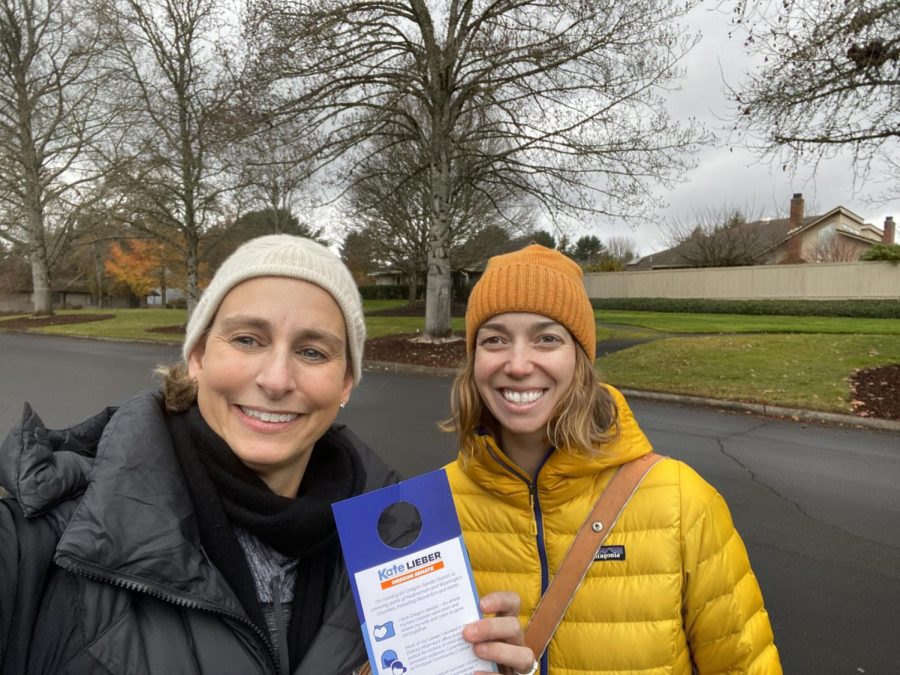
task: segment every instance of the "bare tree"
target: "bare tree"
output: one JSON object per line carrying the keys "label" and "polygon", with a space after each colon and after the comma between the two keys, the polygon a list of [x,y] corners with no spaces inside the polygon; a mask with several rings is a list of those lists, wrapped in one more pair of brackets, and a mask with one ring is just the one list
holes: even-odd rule
{"label": "bare tree", "polygon": [[471,185],[494,183],[529,195],[551,220],[605,214],[632,217],[653,206],[651,187],[679,178],[689,161],[684,154],[699,137],[692,121],[684,129],[671,121],[658,94],[679,74],[679,61],[692,43],[675,22],[693,3],[671,3],[660,0],[560,0],[550,3],[540,0],[368,0],[320,2],[285,0],[252,0],[247,27],[259,58],[285,102],[280,111],[310,113],[307,126],[326,140],[319,157],[326,164],[344,156],[350,147],[362,147],[372,157],[400,143],[415,143],[426,167],[428,240],[426,334],[437,337],[450,333],[451,230],[454,201],[463,193],[455,182],[465,175],[454,168],[462,162],[469,167],[464,178]]}
{"label": "bare tree", "polygon": [[[427,158],[422,156],[418,144],[402,143],[387,149],[379,155],[361,158],[357,171],[358,178],[349,191],[354,210],[363,225],[362,230],[371,241],[370,249],[381,263],[401,269],[407,278],[409,303],[416,300],[419,279],[427,273],[430,235],[430,186]],[[456,175],[453,184],[458,191],[450,202],[448,218],[449,226],[447,241],[451,269],[483,260],[486,251],[477,251],[469,244],[486,230],[517,231],[528,225],[531,219],[527,208],[504,184],[478,183],[466,161],[461,160],[452,166]]]}
{"label": "bare tree", "polygon": [[781,0],[736,0],[735,20],[747,27],[745,47],[759,58],[759,65],[740,89],[732,91],[736,103],[734,128],[758,149],[789,163],[816,161],[847,149],[852,153],[857,171],[865,175],[875,156],[895,154],[900,133],[900,3],[892,0]]}
{"label": "bare tree", "polygon": [[628,236],[615,236],[609,238],[603,246],[602,253],[591,262],[582,266],[586,272],[611,272],[624,270],[627,263],[636,257],[634,243]]}
{"label": "bare tree", "polygon": [[637,257],[635,252],[636,246],[633,240],[627,236],[613,236],[608,239],[606,243],[606,247],[609,259],[610,259],[619,265],[619,269],[624,269],[625,264]]}
{"label": "bare tree", "polygon": [[20,246],[30,262],[35,314],[52,314],[51,280],[54,264],[67,252],[79,209],[90,202],[99,175],[89,154],[93,143],[106,131],[110,112],[98,94],[103,88],[103,77],[95,64],[103,49],[94,20],[80,3],[69,0],[0,0],[0,213],[0,236]]}
{"label": "bare tree", "polygon": [[239,112],[245,115],[245,128],[253,131],[228,148],[228,156],[239,172],[239,187],[236,200],[242,211],[246,209],[263,210],[275,216],[271,226],[275,232],[285,231],[297,225],[288,221],[297,214],[297,199],[308,185],[312,167],[310,156],[312,143],[304,137],[302,127],[289,118],[280,120],[278,124],[273,124],[271,120],[258,117],[258,110],[248,109]]}
{"label": "bare tree", "polygon": [[[678,258],[678,263],[695,267],[720,267],[750,265],[760,261],[765,251],[775,243],[769,228],[757,227],[758,223],[748,223],[747,218],[741,210],[725,205],[719,207],[695,208],[689,217],[673,217],[664,224],[665,236]],[[777,231],[783,235],[783,227]]]}
{"label": "bare tree", "polygon": [[228,13],[217,0],[107,0],[106,26],[116,45],[112,52],[122,93],[132,104],[127,121],[130,127],[128,143],[116,148],[118,164],[117,186],[122,196],[120,216],[132,226],[141,229],[183,252],[187,274],[186,296],[189,315],[198,301],[201,240],[217,220],[223,218],[225,196],[238,185],[225,151],[245,130],[246,117],[233,111],[240,103],[240,90],[233,68],[234,54],[229,41]]}
{"label": "bare tree", "polygon": [[863,249],[835,233],[831,233],[830,237],[822,238],[811,248],[803,252],[803,257],[806,261],[818,263],[851,262],[859,260]]}

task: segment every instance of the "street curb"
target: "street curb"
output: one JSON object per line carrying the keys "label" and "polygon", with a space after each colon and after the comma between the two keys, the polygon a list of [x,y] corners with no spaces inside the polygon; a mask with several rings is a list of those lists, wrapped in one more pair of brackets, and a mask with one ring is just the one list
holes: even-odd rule
{"label": "street curb", "polygon": [[363,360],[363,371],[367,371],[388,372],[398,374],[422,375],[446,377],[454,377],[457,372],[456,368],[435,367],[420,365],[389,362]]}
{"label": "street curb", "polygon": [[[766,417],[791,419],[792,420],[844,425],[891,432],[900,432],[900,421],[858,417],[850,415],[831,413],[754,403],[632,389],[621,389],[624,396],[637,399],[693,406],[701,406],[754,414]],[[457,369],[377,361],[363,361],[363,370],[398,374],[449,377],[455,376]],[[173,342],[157,340],[145,340],[137,339],[127,340],[90,336],[71,336],[43,333],[39,334],[56,337],[119,342],[132,342],[168,346],[173,346]],[[0,332],[11,332],[29,334],[29,331],[10,329],[0,329]]]}
{"label": "street curb", "polygon": [[38,335],[44,337],[84,340],[104,342],[130,343],[161,346],[172,346],[180,350],[184,340],[170,341],[148,338],[121,338],[101,336],[81,335],[73,335],[54,333],[48,333],[33,331],[25,329],[5,328],[0,328],[0,333],[10,333],[30,335]]}
{"label": "street curb", "polygon": [[695,406],[712,407],[728,410],[751,413],[766,417],[787,418],[796,421],[803,421],[845,425],[900,433],[900,421],[859,417],[850,415],[745,402],[631,389],[621,389],[622,394],[630,398]]}
{"label": "street curb", "polygon": [[[791,420],[845,425],[892,432],[900,432],[900,421],[858,417],[849,415],[737,401],[632,389],[620,389],[627,398],[694,406],[710,407],[732,411],[750,413],[766,417],[791,419]],[[363,370],[401,374],[451,377],[455,376],[457,368],[444,368],[376,361],[363,361]]]}

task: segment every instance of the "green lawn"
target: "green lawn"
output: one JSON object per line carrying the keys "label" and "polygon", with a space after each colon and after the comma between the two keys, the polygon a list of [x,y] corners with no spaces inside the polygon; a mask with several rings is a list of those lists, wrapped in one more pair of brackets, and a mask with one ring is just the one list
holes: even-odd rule
{"label": "green lawn", "polygon": [[733,314],[691,314],[612,310],[595,310],[595,316],[601,324],[626,324],[669,333],[837,333],[900,335],[900,319],[878,319],[835,317],[737,315]]}
{"label": "green lawn", "polygon": [[[132,340],[143,339],[177,342],[183,340],[183,333],[155,333],[147,332],[147,328],[183,325],[186,319],[186,311],[174,309],[144,309],[64,310],[57,310],[56,314],[62,315],[79,314],[107,314],[116,317],[110,320],[45,327],[34,331],[52,334]],[[4,321],[0,320],[0,329]]]}
{"label": "green lawn", "polygon": [[[183,325],[186,319],[186,310],[141,308],[137,309],[91,310],[57,310],[57,314],[65,315],[74,314],[105,314],[114,315],[115,319],[86,323],[44,327],[34,331],[43,333],[115,339],[149,339],[176,342],[184,338],[182,333],[161,333],[147,332],[148,328]],[[397,333],[411,333],[424,330],[424,317],[401,317],[367,316],[366,320],[369,337],[376,337]],[[404,301],[388,300],[364,301],[364,311],[368,312],[404,305]],[[452,329],[461,331],[465,329],[463,318],[454,318],[451,322]],[[11,316],[5,316],[0,319],[0,329],[4,320],[15,318]]]}
{"label": "green lawn", "polygon": [[[848,378],[855,369],[900,362],[900,319],[869,319],[634,312],[598,310],[598,320],[598,340],[660,338],[601,358],[597,365],[606,381],[621,387],[740,400],[845,413],[851,411]],[[149,309],[112,310],[61,310],[59,314],[113,314],[116,318],[98,322],[48,327],[39,332],[118,339],[147,339],[175,342],[182,340],[182,333],[150,333],[147,328],[183,325],[185,310]],[[366,316],[369,337],[424,330],[423,317]],[[366,312],[404,305],[404,301],[365,301]],[[464,319],[453,318],[453,330],[464,331]],[[0,317],[0,329],[3,321],[14,317]]]}
{"label": "green lawn", "polygon": [[659,340],[608,355],[597,361],[603,380],[620,387],[677,393],[846,413],[852,412],[848,379],[855,369],[900,362],[900,335],[869,335],[789,334],[785,335],[759,335],[680,337]]}

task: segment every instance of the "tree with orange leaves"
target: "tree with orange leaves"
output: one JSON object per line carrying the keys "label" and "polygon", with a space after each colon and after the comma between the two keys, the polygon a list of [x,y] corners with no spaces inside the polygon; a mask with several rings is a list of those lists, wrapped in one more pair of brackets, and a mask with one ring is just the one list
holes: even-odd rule
{"label": "tree with orange leaves", "polygon": [[140,239],[132,239],[126,241],[125,245],[114,243],[110,247],[109,256],[105,263],[106,272],[117,281],[127,286],[134,295],[140,298],[144,298],[160,285],[160,280],[164,278],[166,262],[162,243]]}

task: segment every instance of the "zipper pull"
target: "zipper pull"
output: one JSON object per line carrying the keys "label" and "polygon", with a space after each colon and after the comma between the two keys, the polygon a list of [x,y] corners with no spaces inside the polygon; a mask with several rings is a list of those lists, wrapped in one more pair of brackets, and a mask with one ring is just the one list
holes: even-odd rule
{"label": "zipper pull", "polygon": [[536,495],[537,489],[536,484],[533,483],[529,485],[529,500],[532,519],[531,520],[531,534],[536,537],[538,534],[537,521],[535,511]]}

